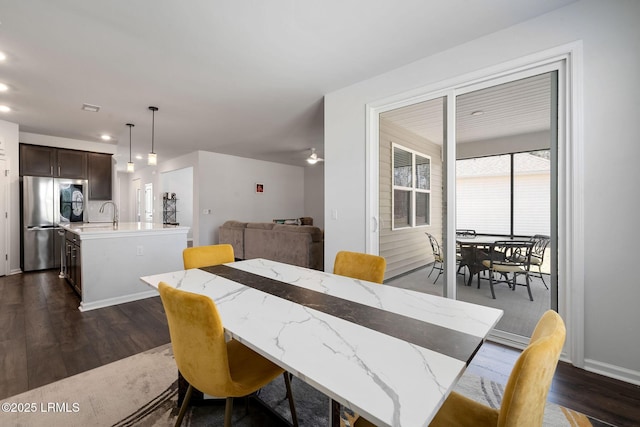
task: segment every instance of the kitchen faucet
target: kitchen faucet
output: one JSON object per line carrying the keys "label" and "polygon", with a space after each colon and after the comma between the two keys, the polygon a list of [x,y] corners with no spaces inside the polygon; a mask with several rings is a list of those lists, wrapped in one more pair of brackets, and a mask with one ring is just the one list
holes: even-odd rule
{"label": "kitchen faucet", "polygon": [[116,204],[112,201],[105,201],[101,206],[99,210],[100,213],[104,213],[105,206],[109,204],[113,204],[113,226],[117,228],[118,222],[118,209]]}

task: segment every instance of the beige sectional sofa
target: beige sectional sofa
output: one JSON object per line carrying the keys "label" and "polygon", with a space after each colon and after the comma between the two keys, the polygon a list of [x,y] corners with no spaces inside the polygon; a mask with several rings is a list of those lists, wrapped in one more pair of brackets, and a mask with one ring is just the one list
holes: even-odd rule
{"label": "beige sectional sofa", "polygon": [[248,223],[236,221],[227,221],[219,229],[219,242],[231,244],[234,249],[234,256],[239,259],[246,259],[263,258],[323,271],[324,267],[323,259],[324,251],[323,232],[316,226],[292,225],[269,223]]}

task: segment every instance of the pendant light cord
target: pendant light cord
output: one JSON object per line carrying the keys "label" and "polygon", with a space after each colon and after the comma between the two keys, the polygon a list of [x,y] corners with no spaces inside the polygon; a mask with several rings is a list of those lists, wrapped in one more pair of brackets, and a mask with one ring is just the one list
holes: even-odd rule
{"label": "pendant light cord", "polygon": [[130,156],[129,163],[132,163],[132,127],[136,126],[135,125],[130,123],[125,124],[129,127],[130,133]]}
{"label": "pendant light cord", "polygon": [[158,107],[150,106],[147,108],[152,111],[152,148],[151,153],[154,154],[155,154],[154,149],[154,144],[155,124],[155,112],[158,111]]}

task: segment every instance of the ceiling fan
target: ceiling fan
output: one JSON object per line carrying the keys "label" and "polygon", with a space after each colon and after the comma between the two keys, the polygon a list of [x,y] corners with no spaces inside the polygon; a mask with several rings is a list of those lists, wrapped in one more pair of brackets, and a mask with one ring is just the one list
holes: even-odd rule
{"label": "ceiling fan", "polygon": [[311,152],[310,156],[305,160],[310,164],[315,164],[318,162],[324,161],[324,159],[319,157],[318,156],[315,150],[315,148],[311,148]]}

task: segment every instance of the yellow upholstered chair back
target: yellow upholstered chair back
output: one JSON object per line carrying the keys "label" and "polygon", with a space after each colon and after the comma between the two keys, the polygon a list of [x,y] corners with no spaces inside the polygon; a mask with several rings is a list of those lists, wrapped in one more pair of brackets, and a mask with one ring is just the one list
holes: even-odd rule
{"label": "yellow upholstered chair back", "polygon": [[362,253],[345,251],[341,251],[336,254],[333,273],[335,274],[377,283],[383,283],[386,266],[386,260],[382,257],[374,255]]}
{"label": "yellow upholstered chair back", "polygon": [[[565,341],[566,332],[563,320],[556,312],[549,310],[541,317],[533,333],[529,344],[516,361],[506,385],[500,408],[495,409],[452,391],[431,423],[430,427],[542,427],[546,399],[561,351]],[[372,423],[361,417],[354,422],[354,427],[373,427]]]}
{"label": "yellow upholstered chair back", "polygon": [[235,261],[233,247],[229,244],[219,244],[217,245],[212,245],[187,248],[183,250],[183,257],[184,269],[190,269],[218,265]]}
{"label": "yellow upholstered chair back", "polygon": [[197,389],[216,396],[234,396],[234,389],[229,370],[229,364],[223,326],[217,308],[211,299],[205,296],[179,290],[161,282],[158,287],[167,318],[174,355],[178,369],[186,380]]}
{"label": "yellow upholstered chair back", "polygon": [[545,405],[547,396],[556,367],[565,341],[566,331],[562,318],[554,311],[548,310],[540,319],[533,333],[528,347],[521,353],[513,368],[506,386],[499,413],[498,426],[542,426]]}

